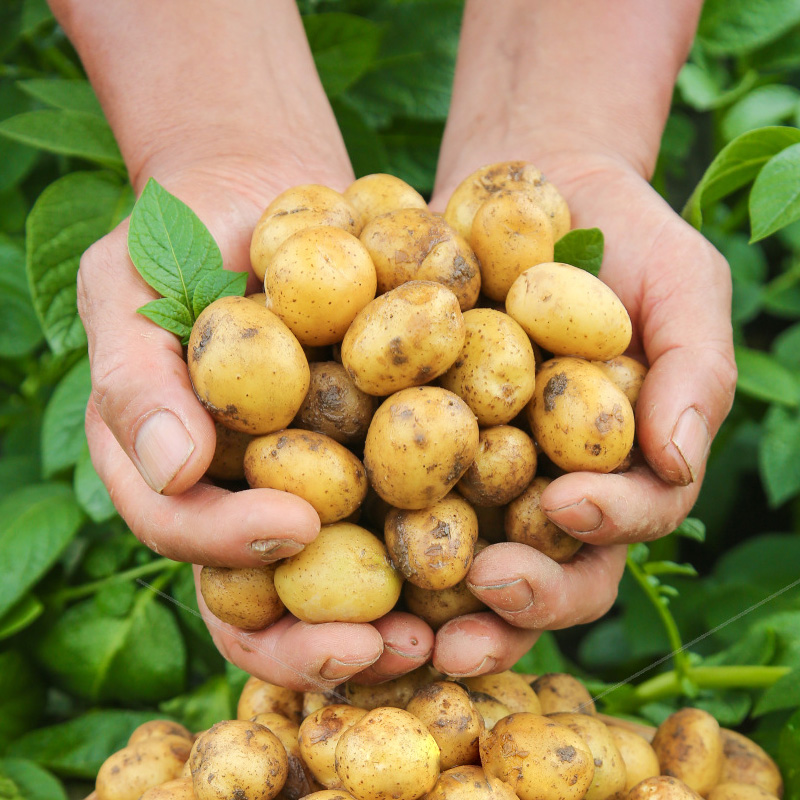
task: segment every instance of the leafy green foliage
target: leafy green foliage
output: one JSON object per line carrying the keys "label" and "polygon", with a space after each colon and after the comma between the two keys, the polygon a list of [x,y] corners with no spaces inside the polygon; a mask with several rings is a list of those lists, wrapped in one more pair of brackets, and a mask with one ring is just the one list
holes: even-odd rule
{"label": "leafy green foliage", "polygon": [[577,229],[570,231],[555,243],[555,250],[554,261],[570,264],[581,268],[596,276],[598,275],[602,263],[604,248],[604,239],[602,231],[596,227],[589,229]]}
{"label": "leafy green foliage", "polygon": [[27,759],[3,758],[0,762],[0,781],[5,780],[13,782],[18,794],[3,794],[0,788],[0,796],[25,800],[67,800],[67,795],[61,782],[46,770],[40,767],[33,761]]}

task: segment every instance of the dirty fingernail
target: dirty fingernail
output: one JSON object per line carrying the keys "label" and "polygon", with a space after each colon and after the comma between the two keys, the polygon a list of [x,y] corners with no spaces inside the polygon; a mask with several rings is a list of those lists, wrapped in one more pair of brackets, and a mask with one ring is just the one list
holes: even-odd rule
{"label": "dirty fingernail", "polygon": [[705,419],[695,407],[689,407],[681,414],[671,436],[671,442],[677,452],[674,456],[675,466],[680,477],[679,482],[683,485],[687,485],[695,481],[707,457],[710,446],[710,438],[707,423]]}
{"label": "dirty fingernail", "polygon": [[560,527],[570,532],[578,534],[591,532],[598,529],[603,521],[603,515],[599,508],[593,503],[585,498],[577,502],[554,509],[544,509],[548,517]]}
{"label": "dirty fingernail", "polygon": [[343,680],[348,678],[375,663],[380,656],[379,655],[372,659],[360,662],[345,662],[335,658],[328,659],[322,666],[319,671],[320,676],[326,680]]}
{"label": "dirty fingernail", "polygon": [[288,539],[267,539],[252,541],[249,546],[264,562],[272,562],[280,559],[287,558],[296,554],[304,548],[304,544]]}
{"label": "dirty fingernail", "polygon": [[181,421],[173,412],[161,409],[151,413],[140,426],[134,444],[134,451],[139,464],[139,471],[152,489],[160,493],[174,478],[189,458],[194,449],[194,442]]}
{"label": "dirty fingernail", "polygon": [[509,612],[518,612],[526,610],[533,604],[534,596],[530,586],[522,577],[509,582],[491,585],[477,585],[469,584],[469,588],[480,592],[480,599],[494,608]]}
{"label": "dirty fingernail", "polygon": [[449,675],[456,678],[463,677],[469,677],[491,672],[496,668],[497,664],[496,659],[490,656],[486,656],[476,667],[459,672],[450,672]]}

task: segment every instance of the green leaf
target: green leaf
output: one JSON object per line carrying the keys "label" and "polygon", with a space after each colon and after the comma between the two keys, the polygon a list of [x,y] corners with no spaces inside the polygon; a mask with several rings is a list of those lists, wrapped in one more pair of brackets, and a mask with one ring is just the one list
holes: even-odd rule
{"label": "green leaf", "polygon": [[783,150],[767,162],[754,181],[750,196],[749,207],[752,233],[751,242],[760,240],[800,218],[800,144],[796,144]]}
{"label": "green leaf", "polygon": [[800,142],[800,130],[788,127],[774,126],[745,133],[724,147],[716,156],[693,191],[682,212],[683,217],[698,229],[702,226],[702,211],[713,203],[737,190],[752,180],[769,160],[786,148]]}
{"label": "green leaf", "polygon": [[151,712],[142,712],[127,710],[94,710],[66,722],[35,730],[23,736],[9,748],[7,755],[30,759],[60,775],[94,780],[101,765],[110,755],[125,746],[133,730],[143,723],[164,716]]}
{"label": "green leaf", "polygon": [[800,416],[780,406],[773,406],[766,415],[758,453],[760,475],[771,507],[778,507],[800,491]]}
{"label": "green leaf", "polygon": [[700,519],[688,517],[675,529],[674,534],[680,536],[696,541],[701,542],[705,541],[706,533],[706,526]]}
{"label": "green leaf", "polygon": [[800,667],[784,676],[763,692],[757,702],[753,711],[753,716],[762,716],[767,713],[778,710],[790,709],[800,705]]}
{"label": "green leaf", "polygon": [[175,697],[160,704],[159,709],[170,717],[176,719],[192,731],[206,730],[220,720],[235,718],[236,702],[225,676],[218,675],[211,678],[189,693]]}
{"label": "green leaf", "polygon": [[778,38],[800,21],[800,0],[705,0],[697,32],[697,36],[707,50],[715,55],[744,55]]}
{"label": "green leaf", "polygon": [[25,195],[19,187],[13,187],[0,193],[0,231],[12,234],[19,234],[23,232],[28,211],[28,203]]}
{"label": "green leaf", "polygon": [[570,231],[555,243],[555,250],[554,261],[570,264],[585,270],[597,277],[602,263],[604,248],[604,237],[602,231],[596,227],[590,229],[575,229]]}
{"label": "green leaf", "polygon": [[741,691],[722,691],[712,694],[704,694],[693,699],[691,703],[692,707],[700,709],[709,713],[724,727],[735,727],[742,723],[747,716],[752,706],[752,699],[748,693]]}
{"label": "green leaf", "polygon": [[[40,155],[36,149],[0,136],[0,192],[5,192],[17,185],[31,170]],[[31,100],[13,84],[0,82],[0,121],[28,111],[32,108]]]}
{"label": "green leaf", "polygon": [[800,385],[794,374],[780,363],[777,359],[767,353],[742,346],[735,346],[735,356],[738,369],[737,391],[754,398],[795,408],[800,404]]}
{"label": "green leaf", "polygon": [[[690,564],[681,564],[670,561],[651,561],[643,564],[643,569],[646,574],[655,576],[666,575],[680,575],[690,577],[696,577],[698,573],[696,569]],[[665,589],[671,589],[674,587],[661,587]]]}
{"label": "green leaf", "polygon": [[219,269],[221,270],[206,273],[198,282],[192,300],[192,308],[195,319],[212,301],[225,296],[243,296],[246,289],[248,276],[246,272],[237,272]]}
{"label": "green leaf", "polygon": [[800,760],[797,755],[800,751],[800,709],[791,716],[791,717],[780,732],[778,754],[778,760],[785,785],[785,797],[789,800],[800,796]]}
{"label": "green leaf", "polygon": [[0,762],[0,774],[13,781],[19,789],[20,800],[67,800],[67,794],[60,781],[47,771],[30,759],[2,758]]}
{"label": "green leaf", "polygon": [[80,158],[109,168],[124,169],[124,163],[110,127],[104,119],[93,113],[48,109],[24,113],[0,122],[0,135],[29,146],[58,154]]}
{"label": "green leaf", "polygon": [[80,79],[62,79],[44,78],[24,80],[17,82],[18,86],[32,97],[50,106],[58,109],[88,113],[102,117],[103,113],[94,91],[88,81]]}
{"label": "green leaf", "polygon": [[86,407],[91,393],[91,376],[88,356],[84,356],[66,374],[56,387],[46,407],[42,425],[42,463],[45,477],[52,477],[62,471],[74,466],[79,459],[86,445],[85,422]]}
{"label": "green leaf", "polygon": [[102,172],[73,172],[54,182],[42,192],[29,215],[27,225],[27,269],[35,307],[50,348],[57,354],[86,346],[86,336],[77,313],[76,298],[76,279],[81,256],[93,243],[112,230],[129,212],[133,202],[132,191],[117,176]]}
{"label": "green leaf", "polygon": [[689,62],[681,69],[676,84],[685,102],[691,107],[699,111],[707,111],[727,106],[735,102],[753,88],[759,75],[753,70],[748,71],[732,86],[723,86],[720,81],[720,76],[712,73],[698,64]]}
{"label": "green leaf", "polygon": [[51,567],[75,535],[83,520],[83,516],[69,487],[55,482],[20,489],[0,500],[0,616],[4,615]]}
{"label": "green leaf", "polygon": [[776,359],[785,367],[790,370],[800,371],[800,322],[781,332],[772,342],[772,352]]}
{"label": "green leaf", "polygon": [[776,125],[790,118],[796,111],[800,97],[800,91],[791,86],[777,84],[757,87],[746,95],[728,110],[721,124],[724,138],[729,141],[746,132],[769,125]]}
{"label": "green leaf", "polygon": [[330,12],[304,16],[303,21],[306,34],[322,84],[329,98],[338,96],[361,77],[374,62],[380,43],[382,30],[378,24],[366,18],[345,13]]}
{"label": "green leaf", "polygon": [[169,297],[156,299],[137,309],[138,312],[156,324],[179,337],[183,345],[188,343],[194,320],[192,312],[178,300]]}
{"label": "green leaf", "polygon": [[33,623],[44,612],[44,604],[34,595],[28,592],[0,619],[0,640],[9,638]]}
{"label": "green leaf", "polygon": [[385,171],[400,178],[411,185],[423,195],[429,196],[433,188],[433,182],[443,130],[443,123],[436,121],[431,122],[403,119],[394,121],[388,130],[380,132],[380,140],[387,159]]}
{"label": "green leaf", "polygon": [[565,672],[567,663],[559,648],[553,632],[543,631],[533,648],[514,665],[514,671],[532,674],[543,674],[551,672]]}
{"label": "green leaf", "polygon": [[334,100],[331,105],[334,112],[357,178],[369,174],[380,173],[389,171],[387,153],[380,136],[374,127],[370,126],[359,112],[342,102]]}
{"label": "green leaf", "polygon": [[800,27],[796,26],[778,39],[750,55],[751,64],[762,72],[786,70],[794,70],[800,63]]}
{"label": "green leaf", "polygon": [[117,513],[107,489],[97,474],[92,463],[87,445],[82,451],[75,466],[73,481],[73,487],[76,498],[81,507],[91,520],[97,523],[102,523],[114,517]]}
{"label": "green leaf", "polygon": [[3,752],[8,744],[36,725],[44,708],[45,700],[45,688],[36,672],[26,658],[20,653],[14,650],[0,651],[0,752]]}
{"label": "green leaf", "polygon": [[31,352],[42,342],[43,336],[30,294],[25,268],[25,256],[24,249],[6,236],[0,234],[0,294],[3,298],[3,324],[0,330],[0,358],[17,358]]}

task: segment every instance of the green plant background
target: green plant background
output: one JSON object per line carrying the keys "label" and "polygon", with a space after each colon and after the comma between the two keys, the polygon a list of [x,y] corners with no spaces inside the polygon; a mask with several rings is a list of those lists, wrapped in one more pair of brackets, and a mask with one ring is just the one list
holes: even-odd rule
{"label": "green plant background", "polygon": [[[56,800],[88,794],[98,765],[145,719],[167,715],[197,730],[231,715],[244,675],[219,657],[196,611],[190,568],[157,557],[139,544],[116,514],[88,458],[82,418],[90,387],[85,335],[75,311],[75,277],[81,253],[129,213],[134,200],[116,144],[77,59],[42,0],[7,0],[0,7],[0,425],[0,797]],[[519,667],[527,671],[567,670],[586,678],[605,710],[657,723],[678,706],[696,704],[760,742],[783,766],[789,798],[800,798],[800,590],[800,526],[800,0],[707,0],[690,60],[680,74],[653,184],[718,246],[730,263],[734,288],[733,316],[740,374],[734,408],[714,444],[705,484],[691,521],[674,536],[631,550],[618,601],[608,616],[594,624],[544,636]],[[391,172],[429,193],[449,99],[461,9],[461,0],[306,0],[300,3],[313,52],[358,173]]]}

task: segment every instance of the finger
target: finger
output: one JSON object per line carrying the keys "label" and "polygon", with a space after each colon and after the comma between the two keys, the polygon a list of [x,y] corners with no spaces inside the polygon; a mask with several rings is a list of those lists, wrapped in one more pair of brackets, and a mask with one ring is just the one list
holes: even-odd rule
{"label": "finger", "polygon": [[513,626],[532,629],[559,629],[596,620],[611,608],[617,596],[618,585],[624,569],[627,548],[623,546],[596,547],[587,544],[567,563],[559,564],[535,549],[518,543],[500,543],[486,548],[476,557],[467,579],[470,590],[499,616]]}
{"label": "finger", "polygon": [[100,417],[97,408],[90,402],[87,408],[86,429],[93,465],[104,484],[109,487],[115,506],[134,534],[152,550],[173,560],[217,566],[245,567],[270,562],[296,553],[316,537],[320,528],[319,517],[307,502],[291,494],[269,489],[255,489],[231,492],[204,482],[197,483],[180,495],[168,496],[152,492]]}
{"label": "finger", "polygon": [[482,612],[454,618],[437,630],[433,658],[433,666],[443,674],[453,677],[467,677],[510,669],[533,645],[540,635],[539,631],[513,627],[492,613]]}
{"label": "finger", "polygon": [[195,577],[198,605],[216,646],[225,658],[250,674],[264,680],[298,691],[329,691],[375,662],[382,655],[383,643],[380,633],[370,624],[334,623],[311,624],[300,621],[288,613],[264,631],[247,632],[218,620],[208,609],[199,590],[199,568],[195,566]]}
{"label": "finger", "polygon": [[429,661],[433,652],[434,634],[430,627],[419,618],[406,612],[393,612],[371,623],[381,635],[384,644],[382,656],[373,664],[354,678],[357,683],[372,684],[393,679],[422,666]]}

